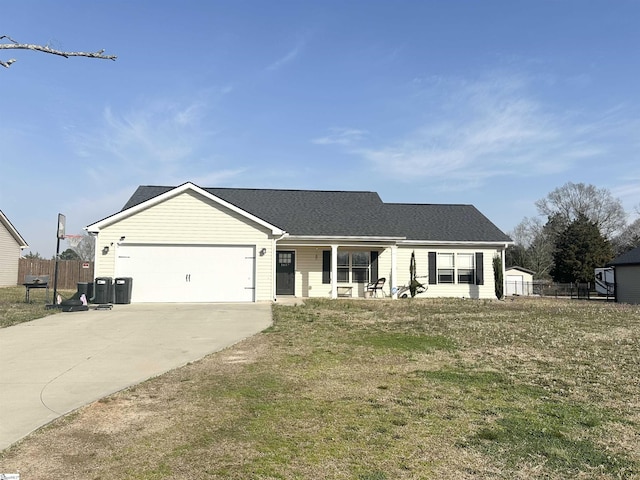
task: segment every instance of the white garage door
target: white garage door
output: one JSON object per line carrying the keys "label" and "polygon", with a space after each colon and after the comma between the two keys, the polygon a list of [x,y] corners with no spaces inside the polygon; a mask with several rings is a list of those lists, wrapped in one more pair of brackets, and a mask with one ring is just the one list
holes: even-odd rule
{"label": "white garage door", "polygon": [[255,284],[254,280],[255,264],[255,248],[251,246],[202,246],[166,245],[122,245],[118,247],[116,270],[117,277],[132,277],[132,302],[251,302],[255,300]]}

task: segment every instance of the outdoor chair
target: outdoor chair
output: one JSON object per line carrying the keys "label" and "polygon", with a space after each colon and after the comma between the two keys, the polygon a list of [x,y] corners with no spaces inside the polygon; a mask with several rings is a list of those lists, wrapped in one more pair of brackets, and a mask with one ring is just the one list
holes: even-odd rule
{"label": "outdoor chair", "polygon": [[383,288],[386,281],[386,279],[384,278],[379,278],[378,280],[372,283],[367,284],[365,292],[369,292],[368,293],[370,297],[374,296],[376,297],[378,296],[378,292],[382,293],[383,298],[384,296]]}

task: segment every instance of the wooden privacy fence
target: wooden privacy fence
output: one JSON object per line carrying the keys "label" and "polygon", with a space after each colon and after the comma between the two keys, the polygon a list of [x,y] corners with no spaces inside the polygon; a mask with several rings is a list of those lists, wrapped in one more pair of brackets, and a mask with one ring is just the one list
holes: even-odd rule
{"label": "wooden privacy fence", "polygon": [[[94,263],[75,260],[60,260],[58,263],[58,281],[57,285],[58,289],[77,289],[77,283],[81,282],[94,283]],[[22,285],[25,281],[25,275],[49,275],[49,287],[53,288],[55,269],[55,260],[20,258],[19,263],[17,285]]]}

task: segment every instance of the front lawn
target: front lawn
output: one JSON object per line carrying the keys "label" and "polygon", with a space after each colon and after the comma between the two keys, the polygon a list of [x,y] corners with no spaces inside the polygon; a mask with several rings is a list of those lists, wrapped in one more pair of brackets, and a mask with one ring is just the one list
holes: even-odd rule
{"label": "front lawn", "polygon": [[[32,320],[59,312],[59,310],[46,308],[46,304],[51,304],[53,299],[53,288],[50,288],[48,293],[46,289],[32,289],[30,292],[30,303],[25,303],[25,288],[21,286],[14,287],[0,287],[0,328],[2,328]],[[75,292],[67,290],[58,291],[64,299],[72,296]]]}
{"label": "front lawn", "polygon": [[640,478],[640,309],[611,303],[521,298],[512,301],[434,300],[307,301],[303,306],[274,306],[274,325],[263,333],[223,351],[95,403],[48,426],[0,455],[0,473],[21,472],[22,478],[143,479],[515,479],[625,479]]}

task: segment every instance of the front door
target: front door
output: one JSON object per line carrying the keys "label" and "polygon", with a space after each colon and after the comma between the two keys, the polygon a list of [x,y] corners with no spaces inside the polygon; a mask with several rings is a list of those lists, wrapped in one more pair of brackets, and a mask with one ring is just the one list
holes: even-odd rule
{"label": "front door", "polygon": [[295,251],[276,251],[276,295],[295,295]]}

